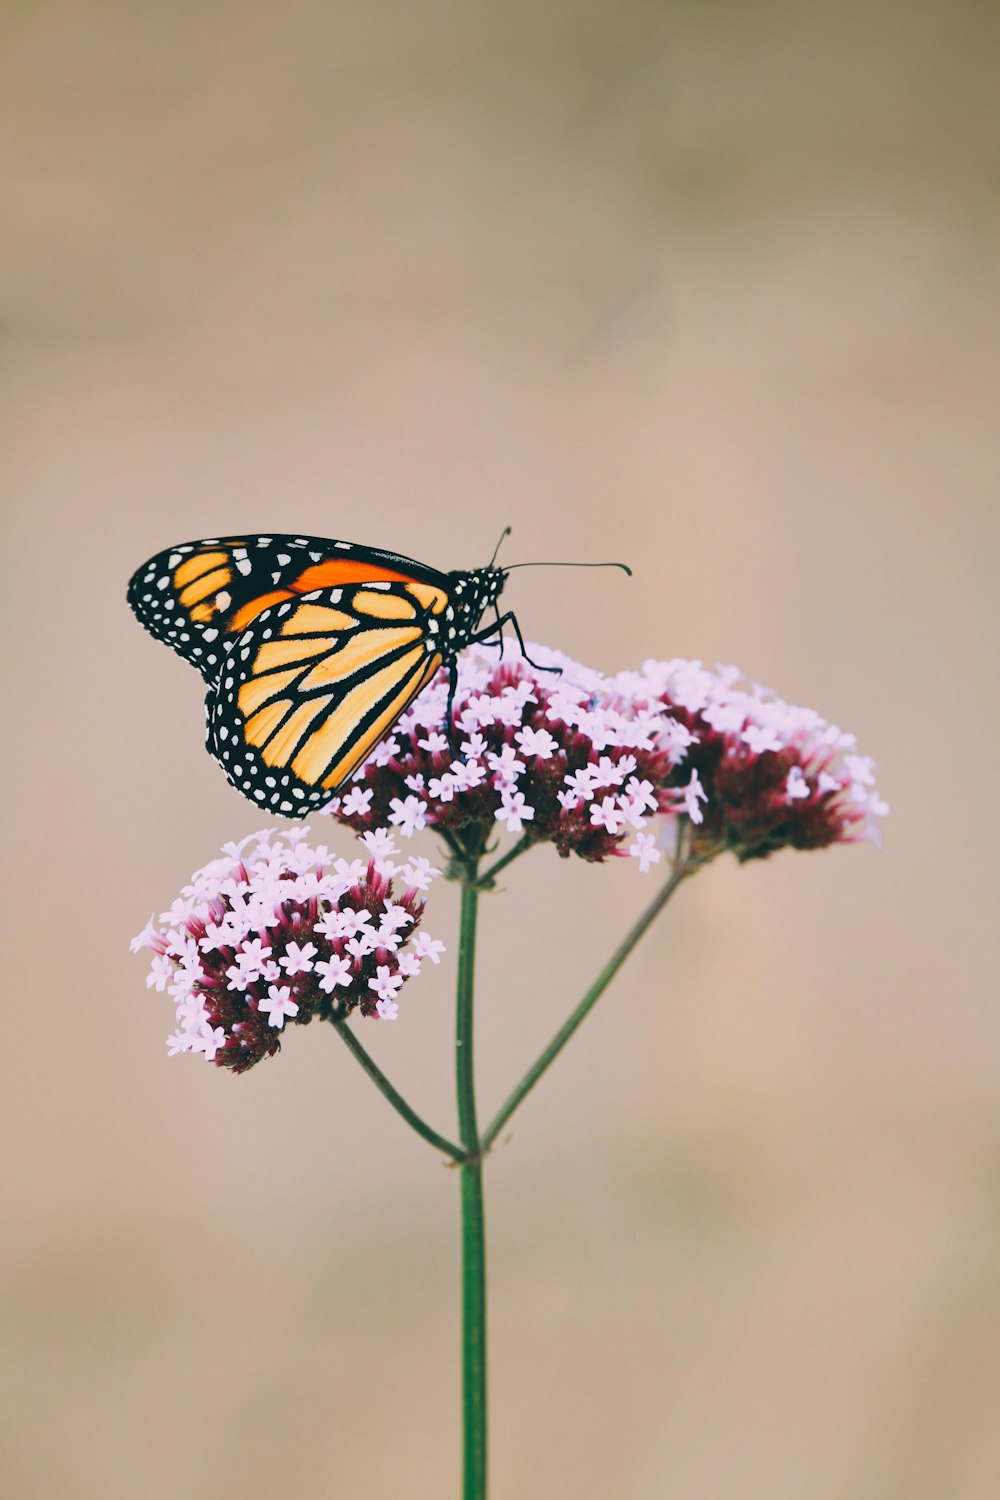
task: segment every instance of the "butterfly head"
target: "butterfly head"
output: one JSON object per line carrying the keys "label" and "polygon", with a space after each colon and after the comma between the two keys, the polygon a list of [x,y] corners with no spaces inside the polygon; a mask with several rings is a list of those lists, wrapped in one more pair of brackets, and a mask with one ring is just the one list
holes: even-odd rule
{"label": "butterfly head", "polygon": [[454,649],[459,650],[477,630],[484,613],[495,604],[505,585],[507,576],[506,570],[492,565],[468,572],[453,572],[450,576],[454,615]]}

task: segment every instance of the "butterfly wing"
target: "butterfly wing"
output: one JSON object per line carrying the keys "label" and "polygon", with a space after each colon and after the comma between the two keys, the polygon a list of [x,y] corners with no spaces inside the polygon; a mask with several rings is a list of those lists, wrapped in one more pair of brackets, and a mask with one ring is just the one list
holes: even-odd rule
{"label": "butterfly wing", "polygon": [[429,607],[443,597],[438,613],[447,605],[447,577],[398,554],[331,539],[286,535],[245,535],[241,537],[213,538],[179,544],[154,556],[133,575],[128,588],[128,602],[144,627],[199,669],[210,685],[215,683],[235,638],[266,610],[319,589],[348,587],[361,582],[403,582],[428,590]]}
{"label": "butterfly wing", "polygon": [[441,618],[449,603],[445,591],[411,578],[405,581],[381,581],[315,590],[266,606],[235,639],[207,701],[207,745],[234,786],[256,804],[295,817],[326,803],[362,762],[442,664],[445,654],[439,642]]}

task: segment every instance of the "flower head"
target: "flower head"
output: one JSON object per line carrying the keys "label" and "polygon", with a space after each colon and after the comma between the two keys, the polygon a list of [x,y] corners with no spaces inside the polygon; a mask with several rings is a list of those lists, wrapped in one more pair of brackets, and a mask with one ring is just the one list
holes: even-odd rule
{"label": "flower head", "polygon": [[392,735],[355,774],[350,789],[323,809],[359,832],[372,852],[382,852],[388,826],[405,839],[426,825],[438,830],[459,856],[480,855],[493,835],[505,831],[529,843],[552,842],[560,853],[599,862],[614,854],[634,854],[643,873],[657,863],[656,835],[665,817],[674,825],[665,843],[674,847],[683,831],[690,856],[702,861],[728,849],[742,860],[764,857],[782,847],[809,848],[878,837],[877,820],[889,810],[874,786],[874,762],[856,753],[855,740],[812,710],[794,707],[759,685],[745,683],[737,667],[706,668],[697,660],[647,661],[640,670],[608,678],[540,645],[527,648],[537,667],[509,640],[500,658],[494,647],[474,646],[460,657],[449,733],[447,673],[443,671],[397,722]]}
{"label": "flower head", "polygon": [[436,963],[442,946],[422,932],[412,946],[424,909],[421,893],[438,873],[425,858],[398,866],[388,856],[395,849],[388,834],[370,840],[377,848],[367,863],[335,859],[325,847],[306,843],[307,829],[295,828],[279,838],[267,831],[224,849],[223,856],[199,870],[157,927],[151,920],[132,946],[150,948],[154,955],[147,984],[160,991],[168,990],[176,1006],[176,1030],[168,1040],[169,1053],[199,1052],[218,1065],[241,1072],[278,1051],[286,1024],[305,1025],[315,1017],[339,1022],[357,1008],[365,1018],[395,1019],[403,981],[417,973],[426,955]]}
{"label": "flower head", "polygon": [[686,759],[671,770],[665,784],[675,792],[674,809],[687,817],[690,854],[701,860],[728,849],[742,861],[764,857],[783,847],[807,849],[868,838],[879,843],[878,819],[890,811],[875,789],[873,761],[856,753],[856,737],[827,722],[814,710],[792,706],[758,684],[744,684],[739,668],[725,666],[710,672],[700,661],[647,661],[639,673],[622,673],[615,681],[623,694],[655,699],[688,736]]}
{"label": "flower head", "polygon": [[672,811],[673,797],[667,789],[671,768],[683,761],[691,735],[654,693],[625,692],[604,676],[542,646],[528,647],[536,668],[509,639],[499,657],[495,647],[473,646],[459,658],[451,730],[447,721],[449,675],[444,670],[402,715],[391,735],[356,773],[350,789],[323,809],[361,834],[390,824],[403,838],[431,825],[461,854],[480,854],[496,832],[505,831],[534,843],[551,841],[562,856],[574,853],[591,861],[626,852],[634,835],[648,826],[653,813]]}

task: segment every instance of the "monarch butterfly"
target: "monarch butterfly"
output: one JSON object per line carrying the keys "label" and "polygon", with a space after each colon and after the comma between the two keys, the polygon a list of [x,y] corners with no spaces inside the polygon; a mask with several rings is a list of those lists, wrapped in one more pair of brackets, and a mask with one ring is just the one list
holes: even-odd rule
{"label": "monarch butterfly", "polygon": [[[496,602],[510,572],[491,563],[477,570],[444,573],[391,552],[341,541],[292,535],[246,535],[189,542],[161,551],[136,571],[128,587],[129,604],[144,627],[199,669],[208,684],[206,745],[236,790],[273,812],[299,817],[330,800],[442,666],[449,667],[454,692],[457,654],[471,643],[500,637],[509,622],[524,646],[514,614],[501,615]],[[481,630],[482,615],[492,605],[496,621]]]}

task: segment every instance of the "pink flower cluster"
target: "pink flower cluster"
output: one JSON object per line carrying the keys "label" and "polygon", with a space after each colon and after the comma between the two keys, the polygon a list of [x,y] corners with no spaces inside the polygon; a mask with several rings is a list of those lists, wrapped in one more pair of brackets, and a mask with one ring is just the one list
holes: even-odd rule
{"label": "pink flower cluster", "polygon": [[365,1017],[395,1020],[403,982],[418,973],[424,958],[439,964],[444,945],[417,931],[424,908],[422,893],[440,872],[422,857],[396,865],[394,842],[385,831],[364,835],[368,858],[346,861],[306,842],[307,828],[293,828],[279,836],[268,830],[223,847],[222,856],[198,871],[157,925],[151,920],[130,946],[154,951],[147,986],[170,994],[176,1006],[176,1030],[168,1039],[169,1053],[192,1052],[239,1073],[278,1051],[285,1022],[306,1025],[313,1017],[339,1022],[356,1009]]}
{"label": "pink flower cluster", "polygon": [[[322,809],[360,833],[391,825],[406,838],[429,825],[442,834],[454,854],[465,857],[481,855],[493,833],[502,830],[594,861],[625,852],[636,857],[643,872],[661,859],[661,841],[676,849],[679,831],[686,831],[690,853],[702,860],[729,849],[741,860],[764,856],[783,846],[806,848],[876,836],[876,820],[889,810],[874,788],[874,763],[856,753],[855,740],[808,709],[794,708],[758,685],[741,686],[738,668],[705,669],[699,661],[647,661],[640,670],[608,678],[540,645],[527,647],[538,669],[508,640],[501,658],[494,647],[474,646],[459,658],[452,736],[447,722],[448,680],[445,671],[418,697],[352,780],[350,788]],[[664,818],[670,819],[670,837],[661,839]]]}
{"label": "pink flower cluster", "polygon": [[669,810],[673,799],[665,792],[672,770],[684,759],[692,736],[653,695],[621,692],[600,674],[540,645],[528,648],[544,669],[535,669],[508,639],[501,659],[495,648],[473,647],[459,658],[453,722],[457,755],[453,756],[447,721],[448,677],[443,671],[408,709],[354,778],[349,790],[322,809],[359,832],[390,824],[406,837],[430,824],[445,836],[453,851],[467,856],[481,853],[493,833],[502,831],[553,843],[561,855],[600,861],[617,852],[636,854],[643,868],[661,858],[651,829],[653,816]]}
{"label": "pink flower cluster", "polygon": [[683,776],[674,778],[688,822],[691,854],[703,860],[728,849],[741,861],[765,857],[783,847],[813,850],[838,842],[881,841],[878,820],[890,811],[875,786],[875,761],[858,754],[855,736],[824,720],[815,710],[790,705],[760,684],[746,682],[735,665],[706,669],[700,661],[647,661],[639,674],[624,673],[614,680],[621,693],[653,694],[691,738]]}

